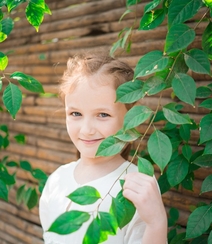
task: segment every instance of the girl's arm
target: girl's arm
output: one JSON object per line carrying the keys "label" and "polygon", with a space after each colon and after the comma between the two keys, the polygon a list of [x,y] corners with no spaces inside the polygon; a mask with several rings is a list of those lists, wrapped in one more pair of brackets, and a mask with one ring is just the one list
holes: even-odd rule
{"label": "girl's arm", "polygon": [[134,172],[126,175],[125,178],[125,182],[123,190],[123,195],[128,199],[133,202],[142,220],[146,223],[146,228],[142,240],[142,244],[165,244],[167,239],[167,217],[166,213],[159,190],[157,182],[155,178],[138,172]]}

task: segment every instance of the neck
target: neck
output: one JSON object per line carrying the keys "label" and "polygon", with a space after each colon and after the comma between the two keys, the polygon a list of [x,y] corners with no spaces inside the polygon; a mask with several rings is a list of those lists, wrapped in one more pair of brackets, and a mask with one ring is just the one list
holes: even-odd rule
{"label": "neck", "polygon": [[110,173],[118,168],[125,160],[119,155],[114,155],[116,156],[108,157],[86,158],[82,156],[78,165],[75,170],[75,177],[76,181],[80,184],[84,184],[102,177]]}

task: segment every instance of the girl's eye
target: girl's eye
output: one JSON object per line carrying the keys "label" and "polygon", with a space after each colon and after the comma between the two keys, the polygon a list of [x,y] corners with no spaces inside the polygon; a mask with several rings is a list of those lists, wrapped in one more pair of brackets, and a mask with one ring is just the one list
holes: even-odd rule
{"label": "girl's eye", "polygon": [[69,114],[73,116],[76,117],[81,116],[81,113],[77,112],[73,112]]}
{"label": "girl's eye", "polygon": [[105,117],[110,117],[110,115],[106,113],[100,113],[99,116],[100,117],[104,118]]}

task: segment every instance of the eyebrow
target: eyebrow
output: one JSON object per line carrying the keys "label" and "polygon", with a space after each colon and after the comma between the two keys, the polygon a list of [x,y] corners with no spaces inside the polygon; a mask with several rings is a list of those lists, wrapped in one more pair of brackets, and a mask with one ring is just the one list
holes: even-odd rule
{"label": "eyebrow", "polygon": [[[104,111],[111,112],[111,109],[104,107],[100,107],[93,110],[94,111]],[[66,110],[76,110],[76,111],[81,109],[71,106],[66,106]]]}

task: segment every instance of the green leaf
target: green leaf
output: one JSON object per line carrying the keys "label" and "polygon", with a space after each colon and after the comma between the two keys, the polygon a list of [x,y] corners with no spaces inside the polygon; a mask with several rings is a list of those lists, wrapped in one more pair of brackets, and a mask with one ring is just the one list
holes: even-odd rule
{"label": "green leaf", "polygon": [[0,31],[0,42],[4,42],[2,41],[6,40],[7,36],[6,34]]}
{"label": "green leaf", "polygon": [[132,28],[127,28],[129,27],[125,28],[125,33],[122,39],[121,46],[123,48],[125,48],[126,43],[128,39],[128,38],[130,35],[132,31]]}
{"label": "green leaf", "polygon": [[23,198],[24,204],[27,206],[28,201],[30,197],[32,191],[32,187],[29,187],[25,192]]}
{"label": "green leaf", "polygon": [[123,103],[132,103],[139,100],[139,99],[144,97],[145,95],[142,91],[142,89],[144,82],[136,79],[137,80],[131,81],[124,83],[117,88],[116,93],[117,96],[116,101]]}
{"label": "green leaf", "polygon": [[186,74],[181,73],[177,73],[172,81],[172,85],[174,92],[179,99],[184,102],[194,106],[195,99],[196,93],[196,86],[195,82],[192,77]]}
{"label": "green leaf", "polygon": [[157,122],[162,120],[166,121],[166,120],[164,116],[163,111],[159,110],[160,111],[157,111],[156,115],[153,121],[153,122]]}
{"label": "green leaf", "polygon": [[172,153],[172,146],[169,138],[165,134],[158,130],[155,130],[151,135],[149,138],[147,145],[148,151],[152,159],[159,167],[162,173],[168,163],[171,157]]}
{"label": "green leaf", "polygon": [[8,147],[10,142],[8,138],[8,136],[7,136],[3,138],[3,147],[4,149]]}
{"label": "green leaf", "polygon": [[203,101],[203,102],[199,104],[199,107],[205,108],[211,110],[212,110],[212,98],[210,98]]}
{"label": "green leaf", "polygon": [[183,232],[184,233],[180,233],[175,236],[171,241],[170,244],[187,244],[186,240],[185,239],[185,235],[187,235]]}
{"label": "green leaf", "polygon": [[27,0],[6,0],[7,4],[8,12],[10,12],[20,5],[21,4],[25,2]]}
{"label": "green leaf", "polygon": [[110,156],[118,154],[124,147],[126,143],[121,141],[117,139],[113,136],[109,136],[109,137],[103,140],[100,144],[96,153],[96,156]]}
{"label": "green leaf", "polygon": [[203,0],[203,2],[207,7],[212,8],[212,1],[210,0]]}
{"label": "green leaf", "polygon": [[0,52],[0,70],[3,70],[1,71],[5,70],[8,64],[8,58],[4,53]]}
{"label": "green leaf", "polygon": [[8,58],[4,53],[0,52],[0,70],[5,70],[8,64]]}
{"label": "green leaf", "polygon": [[201,86],[197,88],[196,93],[196,98],[206,98],[211,96],[212,92],[210,88],[205,86]]}
{"label": "green leaf", "polygon": [[206,154],[212,154],[212,140],[211,140],[207,142],[205,146],[204,152],[204,156]]}
{"label": "green leaf", "polygon": [[8,126],[4,124],[1,124],[0,126],[0,130],[6,133],[6,135],[9,135],[8,130]]}
{"label": "green leaf", "polygon": [[32,189],[31,193],[30,191],[30,196],[29,197],[26,206],[27,204],[28,209],[32,209],[33,208],[37,205],[38,201],[38,195],[35,189]]}
{"label": "green leaf", "polygon": [[206,115],[201,119],[200,124],[200,140],[199,144],[201,144],[208,141],[212,139],[212,114],[208,114]]}
{"label": "green leaf", "polygon": [[6,6],[7,4],[7,0],[1,0],[0,3],[0,7]]}
{"label": "green leaf", "polygon": [[154,168],[151,162],[144,158],[138,157],[138,168],[139,172],[146,174],[150,176],[153,176],[154,174]]}
{"label": "green leaf", "polygon": [[169,163],[169,165],[167,169],[167,178],[171,186],[175,186],[182,182],[188,173],[189,165],[188,161],[181,155],[179,155],[179,156]]}
{"label": "green leaf", "polygon": [[211,230],[208,238],[208,243],[212,243],[212,232]]}
{"label": "green leaf", "polygon": [[200,0],[172,0],[168,10],[168,22],[169,26],[179,24],[184,22],[187,20],[191,19],[198,11],[201,7],[202,5],[202,1]]}
{"label": "green leaf", "polygon": [[145,12],[142,18],[141,19],[140,24],[138,30],[148,30],[153,29],[157,27],[164,21],[166,14],[164,10],[165,9],[157,9],[154,11]]}
{"label": "green leaf", "polygon": [[10,161],[6,163],[6,166],[11,167],[18,167],[18,163],[17,163],[14,161]]}
{"label": "green leaf", "polygon": [[202,47],[204,51],[208,56],[209,59],[212,60],[212,23],[210,20],[209,23],[205,30],[204,31],[203,35],[202,36]]}
{"label": "green leaf", "polygon": [[125,182],[125,180],[123,179],[119,179],[119,183],[120,183],[122,190]]}
{"label": "green leaf", "polygon": [[166,85],[164,81],[161,77],[160,77],[155,76],[151,77],[145,81],[143,87],[142,92],[145,93],[150,96],[153,95],[157,94],[158,93],[164,89],[165,87],[166,89]]}
{"label": "green leaf", "polygon": [[27,75],[21,72],[14,72],[14,73],[10,75],[10,79],[11,78],[18,80],[19,84],[23,86],[26,89],[30,91],[35,92],[44,93],[44,91],[41,83],[39,82],[33,77],[29,75]]}
{"label": "green leaf", "polygon": [[144,9],[144,13],[145,13],[149,12],[155,8],[160,4],[161,0],[154,0],[149,3],[145,5]]}
{"label": "green leaf", "polygon": [[119,21],[123,21],[121,20],[128,14],[134,11],[131,9],[126,9],[126,10],[121,16],[119,20]]}
{"label": "green leaf", "polygon": [[[174,54],[174,56],[169,59],[169,62],[166,68],[162,71],[156,73],[155,75],[156,77],[160,77],[164,80],[164,84],[165,82],[167,88],[172,86],[171,85],[172,81],[176,73],[187,73],[188,69],[187,64],[186,66],[183,54],[181,54],[177,53],[179,54]],[[175,56],[176,55],[178,56]]]}
{"label": "green leaf", "polygon": [[179,213],[178,209],[172,207],[171,209],[170,207],[169,214],[170,218],[175,222],[179,219]]}
{"label": "green leaf", "polygon": [[35,5],[37,7],[42,7],[40,8],[45,9],[45,0],[30,0],[30,3]]}
{"label": "green leaf", "polygon": [[100,210],[99,214],[100,216],[101,232],[104,232],[106,235],[107,237],[108,234],[113,235],[115,235],[117,231],[118,225],[118,224],[115,218],[112,214],[105,212],[101,212]]}
{"label": "green leaf", "polygon": [[208,236],[206,235],[202,235],[192,240],[190,244],[206,244],[210,243],[208,239]]}
{"label": "green leaf", "polygon": [[195,31],[186,25],[184,24],[176,24],[171,27],[166,37],[165,50],[166,53],[168,54],[176,52],[185,48],[191,43],[192,43],[195,37]]}
{"label": "green leaf", "polygon": [[135,68],[134,78],[136,79],[138,77],[146,76],[156,72],[162,70],[167,66],[169,59],[168,57],[163,56],[163,52],[158,50],[154,51],[152,51],[144,55],[138,62]]}
{"label": "green leaf", "polygon": [[51,11],[46,3],[45,4],[44,13],[51,15],[52,14]]}
{"label": "green leaf", "polygon": [[110,50],[110,56],[114,56],[113,55],[117,49],[122,47],[122,44],[123,38],[119,39],[117,42],[113,43],[113,44]]}
{"label": "green leaf", "polygon": [[194,164],[199,166],[202,167],[207,167],[205,168],[209,167],[212,167],[212,154],[204,154],[206,155],[202,155],[196,158],[193,162]]}
{"label": "green leaf", "polygon": [[183,145],[182,149],[182,153],[185,158],[186,158],[189,162],[192,155],[192,151],[190,146],[186,144],[184,145]]}
{"label": "green leaf", "polygon": [[25,135],[21,134],[18,134],[14,136],[15,139],[17,143],[21,144],[25,144]]}
{"label": "green leaf", "polygon": [[31,171],[32,176],[36,179],[39,180],[46,180],[48,177],[45,172],[44,172],[40,169],[35,169]]}
{"label": "green leaf", "polygon": [[202,206],[195,209],[191,214],[188,219],[186,233],[186,238],[194,238],[199,236],[203,234],[209,227],[211,223],[212,215],[212,205],[207,205],[209,206]]}
{"label": "green leaf", "polygon": [[21,186],[17,189],[16,196],[16,200],[17,204],[21,204],[22,200],[24,199],[25,189],[25,184]]}
{"label": "green leaf", "polygon": [[132,128],[132,129],[125,131],[122,130],[124,129],[119,130],[114,136],[116,138],[120,140],[125,142],[129,142],[137,140],[141,135],[136,129]]}
{"label": "green leaf", "polygon": [[127,0],[126,3],[126,5],[127,7],[138,4],[141,0]]}
{"label": "green leaf", "polygon": [[14,21],[10,18],[9,17],[7,18],[2,20],[2,30],[0,30],[8,36],[10,34],[14,27]]}
{"label": "green leaf", "polygon": [[121,190],[116,197],[117,198],[112,198],[112,203],[109,212],[116,217],[118,224],[119,228],[121,229],[130,222],[133,217],[135,213],[136,209],[132,202],[123,197],[122,190]]}
{"label": "green leaf", "polygon": [[0,179],[7,185],[11,185],[15,184],[16,180],[15,182],[15,178],[14,175],[10,175],[7,171],[0,171]]}
{"label": "green leaf", "polygon": [[40,6],[35,4],[31,2],[30,1],[26,8],[25,13],[26,13],[26,17],[28,21],[36,30],[37,31],[39,30],[39,26],[40,26],[44,18],[44,11],[45,5],[44,8],[40,7]]}
{"label": "green leaf", "polygon": [[1,180],[1,176],[0,179],[0,199],[2,199],[7,202],[8,202],[8,190],[6,184]]}
{"label": "green leaf", "polygon": [[78,204],[83,205],[92,204],[99,200],[101,198],[100,194],[94,187],[90,186],[83,186],[76,189],[76,190],[67,196],[70,200]]}
{"label": "green leaf", "polygon": [[20,161],[20,167],[26,171],[31,172],[32,170],[31,164],[27,161],[23,160],[24,161]]}
{"label": "green leaf", "polygon": [[206,53],[201,50],[197,49],[191,49],[191,50],[187,52],[184,54],[185,58],[185,61],[188,67],[193,71],[197,73],[207,74],[210,75],[210,63],[206,54]]}
{"label": "green leaf", "polygon": [[186,124],[184,124],[180,126],[179,133],[182,139],[186,141],[187,143],[189,141],[191,133],[190,132],[190,125]]}
{"label": "green leaf", "polygon": [[22,101],[22,94],[20,90],[17,86],[12,83],[8,83],[10,84],[5,88],[3,95],[3,102],[5,106],[9,112],[12,116],[14,119],[17,113],[20,108]]}
{"label": "green leaf", "polygon": [[192,172],[188,174],[187,175],[185,178],[181,183],[181,185],[184,189],[188,190],[193,191],[193,185],[194,177],[194,173]]}
{"label": "green leaf", "polygon": [[161,194],[163,194],[168,191],[169,191],[169,190],[171,187],[168,181],[166,172],[165,172],[159,177],[158,182],[158,183],[160,190]]}
{"label": "green leaf", "polygon": [[101,231],[100,226],[100,222],[97,216],[96,218],[94,218],[92,222],[90,224],[87,230],[83,239],[83,244],[98,244],[100,240],[100,233]]}
{"label": "green leaf", "polygon": [[50,232],[54,232],[59,234],[64,235],[72,233],[78,230],[82,225],[85,222],[90,218],[90,216],[87,212],[83,212],[75,210],[71,210],[73,211],[69,211],[62,214],[53,222],[48,231]]}
{"label": "green leaf", "polygon": [[163,112],[166,119],[170,122],[174,124],[191,124],[191,121],[188,115],[182,114],[180,114],[176,109],[176,105],[178,104],[174,103],[170,103],[166,105],[163,108]]}
{"label": "green leaf", "polygon": [[212,191],[212,174],[208,176],[204,179],[204,180],[201,187],[201,193],[203,193],[207,192]]}
{"label": "green leaf", "polygon": [[145,106],[138,105],[131,108],[126,114],[124,118],[124,124],[123,126],[124,130],[128,130],[133,128],[141,124],[147,120],[150,116],[153,113],[151,109]]}

